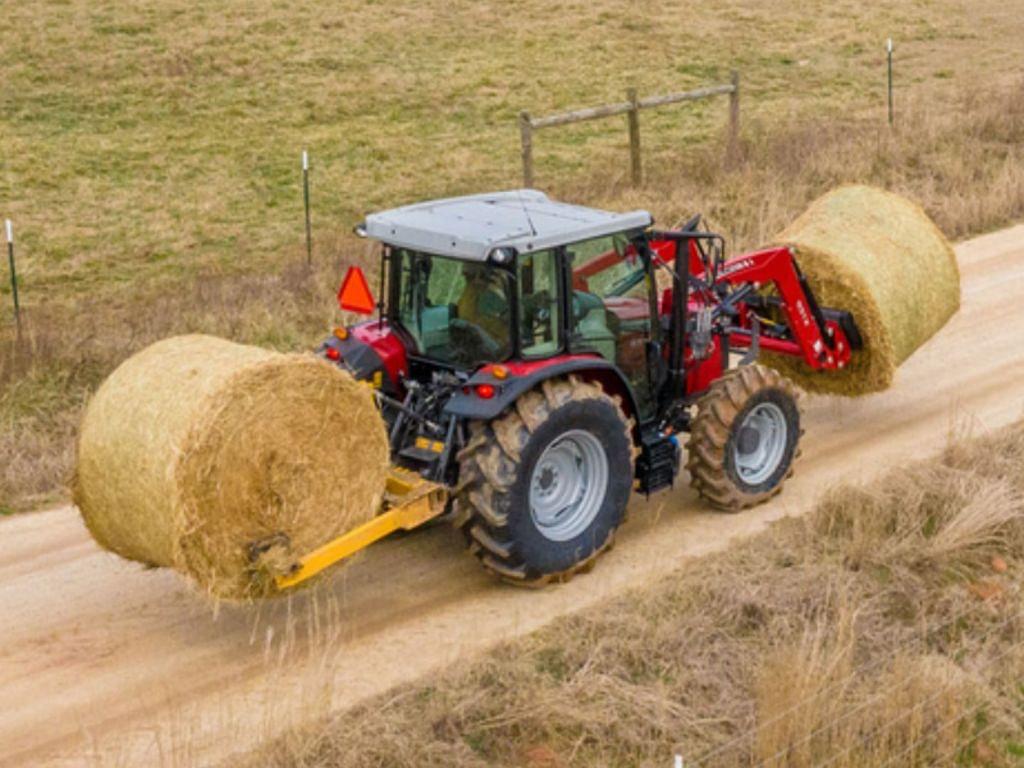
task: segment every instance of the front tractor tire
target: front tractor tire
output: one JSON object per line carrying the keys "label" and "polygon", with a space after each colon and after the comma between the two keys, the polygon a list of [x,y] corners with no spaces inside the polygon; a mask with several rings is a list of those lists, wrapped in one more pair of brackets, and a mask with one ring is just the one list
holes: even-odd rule
{"label": "front tractor tire", "polygon": [[780,492],[785,480],[792,475],[794,461],[799,455],[798,444],[801,433],[798,394],[793,384],[775,370],[756,365],[735,369],[713,383],[697,403],[689,441],[687,465],[691,478],[691,484],[700,496],[719,509],[736,511],[760,504]]}
{"label": "front tractor tire", "polygon": [[470,440],[460,454],[460,480],[455,496],[455,523],[465,534],[469,549],[486,569],[508,582],[531,587],[565,580],[590,568],[598,556],[611,547],[615,532],[624,517],[634,478],[631,424],[616,401],[597,385],[572,377],[547,381],[520,397],[507,411],[493,421],[472,423]]}

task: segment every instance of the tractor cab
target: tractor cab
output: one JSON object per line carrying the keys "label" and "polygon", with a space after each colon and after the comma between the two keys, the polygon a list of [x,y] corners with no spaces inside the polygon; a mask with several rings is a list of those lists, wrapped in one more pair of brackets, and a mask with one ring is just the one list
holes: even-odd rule
{"label": "tractor cab", "polygon": [[645,293],[646,267],[628,233],[617,233],[567,245],[505,255],[506,262],[473,262],[405,248],[392,250],[398,268],[393,270],[396,307],[393,318],[414,340],[418,355],[471,370],[487,362],[501,362],[511,358],[546,359],[571,349],[594,352],[615,361],[620,318],[628,321],[650,312]]}
{"label": "tractor cab", "polygon": [[639,416],[649,415],[653,408],[652,383],[648,374],[647,346],[656,323],[657,300],[645,232],[653,222],[648,212],[613,213],[554,201],[531,189],[421,203],[370,215],[357,231],[383,243],[384,298],[381,322],[399,339],[409,365],[403,376],[446,371],[463,380],[496,365],[538,371],[559,365],[600,367],[622,397],[635,405]]}

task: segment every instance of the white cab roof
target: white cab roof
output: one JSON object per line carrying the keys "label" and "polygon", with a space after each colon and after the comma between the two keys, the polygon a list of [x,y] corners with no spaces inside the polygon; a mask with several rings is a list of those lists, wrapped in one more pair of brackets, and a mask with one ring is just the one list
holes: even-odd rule
{"label": "white cab roof", "polygon": [[536,251],[632,229],[641,229],[651,225],[652,217],[647,211],[639,210],[626,213],[618,213],[553,201],[539,190],[523,189],[427,201],[372,214],[366,217],[365,230],[368,236],[395,246],[473,261],[485,261],[493,248],[512,247],[521,252]]}

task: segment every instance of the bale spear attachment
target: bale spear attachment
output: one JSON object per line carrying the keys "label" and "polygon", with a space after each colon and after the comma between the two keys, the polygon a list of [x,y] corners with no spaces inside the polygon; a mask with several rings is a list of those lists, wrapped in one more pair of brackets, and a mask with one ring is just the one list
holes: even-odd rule
{"label": "bale spear attachment", "polygon": [[398,530],[409,530],[419,527],[442,514],[445,509],[448,493],[444,486],[425,480],[414,473],[397,467],[392,467],[388,473],[382,513],[365,523],[306,554],[297,557],[291,553],[291,542],[285,534],[277,533],[249,545],[249,557],[258,570],[272,573],[277,589],[284,590],[297,586],[326,569]]}

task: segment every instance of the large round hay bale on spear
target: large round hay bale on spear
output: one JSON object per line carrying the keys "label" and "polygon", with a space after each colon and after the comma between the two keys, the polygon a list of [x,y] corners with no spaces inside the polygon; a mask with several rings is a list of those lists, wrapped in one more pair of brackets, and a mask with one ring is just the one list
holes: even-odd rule
{"label": "large round hay bale on spear", "polygon": [[800,361],[767,354],[764,362],[779,369],[808,391],[853,396],[884,390],[892,384],[896,368],[950,319],[960,305],[959,273],[955,255],[944,235],[918,205],[897,194],[861,184],[840,187],[822,196],[776,238],[777,243],[795,247],[797,261],[821,305],[852,312],[864,341],[864,349],[855,352],[849,366],[841,371],[816,373]]}
{"label": "large round hay bale on spear", "polygon": [[73,497],[91,533],[102,546],[126,558],[183,571],[213,596],[228,598],[256,597],[272,592],[272,580],[252,568],[248,544],[283,532],[296,555],[305,553],[375,516],[384,490],[389,455],[385,427],[368,388],[334,366],[311,355],[285,355],[208,336],[192,335],[161,340],[128,359],[111,374],[89,403],[80,429]]}

